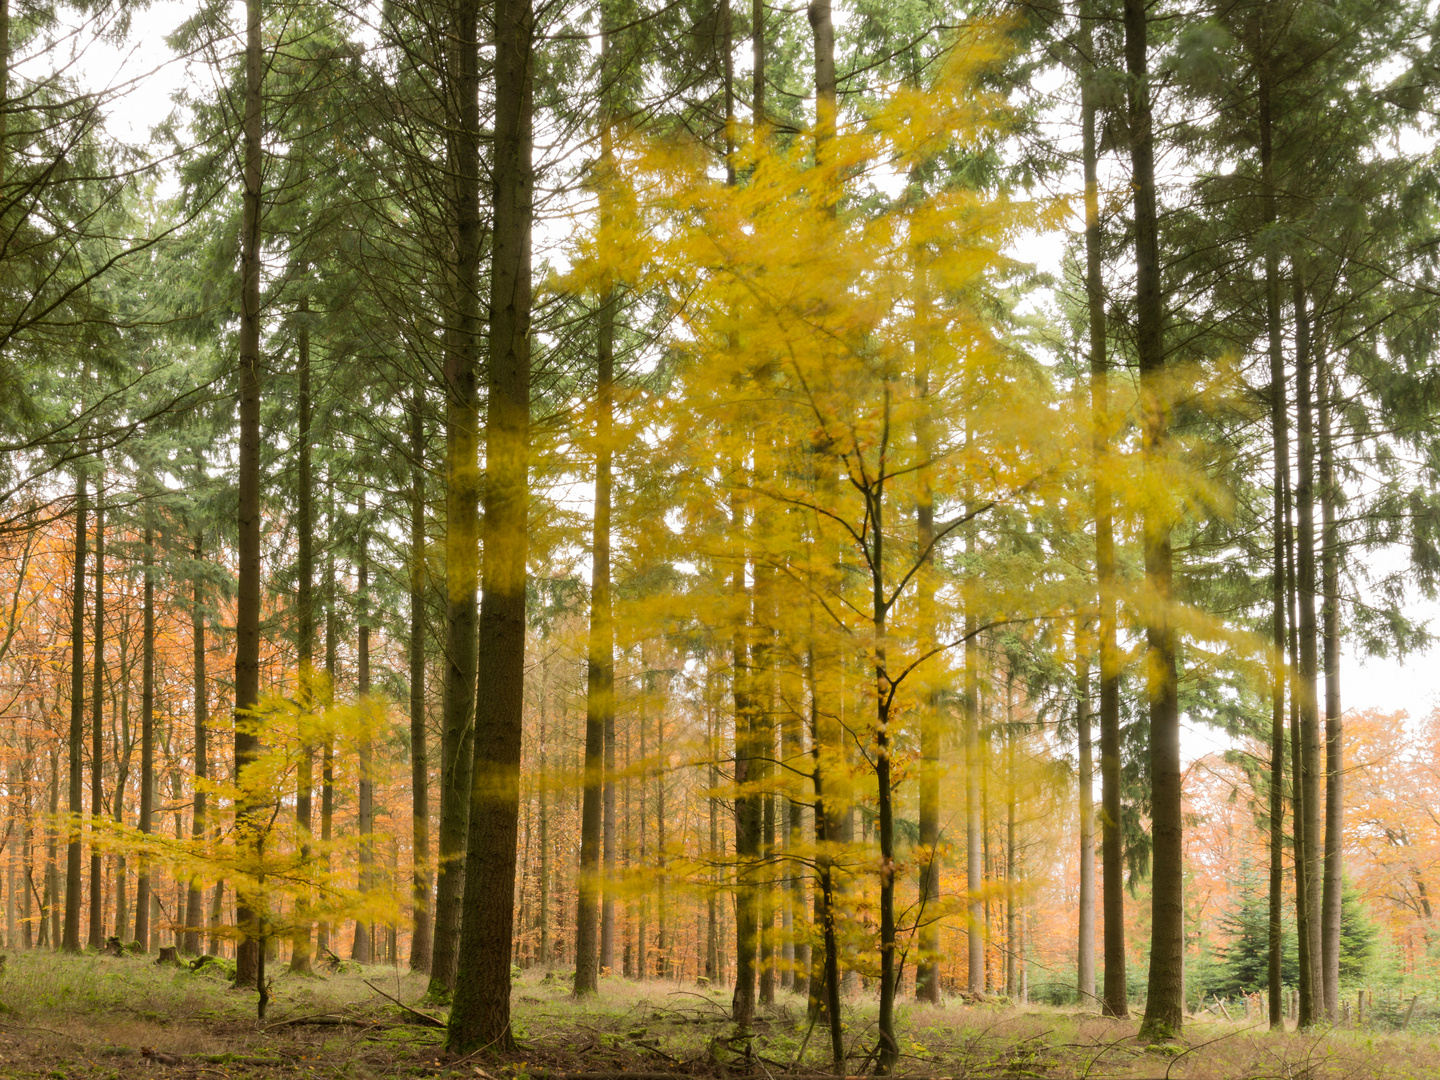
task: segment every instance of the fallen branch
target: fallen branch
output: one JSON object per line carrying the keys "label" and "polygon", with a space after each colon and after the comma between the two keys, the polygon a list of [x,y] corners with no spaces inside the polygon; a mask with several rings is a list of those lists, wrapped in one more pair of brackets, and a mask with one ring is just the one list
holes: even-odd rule
{"label": "fallen branch", "polygon": [[368,987],[398,1006],[403,1010],[417,1018],[423,1025],[443,1029],[448,1026],[445,1021],[417,1010],[405,1004],[374,985],[367,980],[363,980]]}

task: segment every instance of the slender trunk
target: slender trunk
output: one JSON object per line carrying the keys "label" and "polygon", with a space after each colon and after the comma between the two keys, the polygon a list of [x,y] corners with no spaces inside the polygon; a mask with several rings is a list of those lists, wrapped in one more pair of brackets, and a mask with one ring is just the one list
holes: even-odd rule
{"label": "slender trunk", "polygon": [[[112,730],[117,746],[117,771],[110,814],[117,825],[125,826],[125,796],[128,786],[133,745],[132,741],[129,711],[130,703],[130,675],[131,665],[129,648],[130,638],[127,631],[119,634],[119,656],[122,675],[118,704],[113,685],[111,691],[112,709],[118,717],[118,734],[112,724]],[[115,936],[123,943],[128,939],[130,932],[130,919],[127,858],[122,851],[115,861]]]}
{"label": "slender trunk", "polygon": [[[1271,245],[1265,255],[1267,336],[1271,381],[1271,417],[1274,460],[1272,617],[1273,643],[1271,690],[1271,724],[1269,822],[1270,836],[1269,899],[1267,946],[1269,1019],[1270,1028],[1283,1031],[1283,946],[1285,695],[1285,648],[1286,644],[1284,490],[1289,468],[1286,388],[1283,358],[1278,254]],[[1264,59],[1259,66],[1259,111],[1263,209],[1265,224],[1273,224],[1276,218],[1273,165],[1269,64]],[[1262,54],[1268,50],[1262,42]]]}
{"label": "slender trunk", "polygon": [[873,534],[868,562],[872,568],[872,624],[874,639],[873,682],[876,699],[876,735],[874,764],[877,786],[877,817],[880,856],[879,917],[880,988],[878,1014],[877,1074],[888,1075],[897,1065],[900,1052],[895,1032],[896,962],[895,861],[890,719],[895,686],[887,667],[887,621],[886,584],[884,576],[883,488],[879,481],[866,493],[870,504],[866,517]]}
{"label": "slender trunk", "polygon": [[[573,992],[579,995],[597,990],[598,967],[613,964],[613,885],[607,884],[604,916],[597,953],[596,924],[599,895],[602,828],[607,876],[613,867],[614,829],[613,745],[614,731],[614,633],[611,619],[610,544],[613,388],[614,288],[608,281],[603,287],[597,323],[597,376],[595,434],[595,480],[592,528],[592,572],[586,694],[586,730],[577,932],[577,960]],[[602,230],[606,228],[612,213],[605,180],[613,166],[612,115],[607,102],[601,102],[600,212]],[[601,25],[601,81],[607,92],[614,78],[609,25]],[[602,7],[602,20],[608,7]]]}
{"label": "slender trunk", "polygon": [[[325,696],[321,706],[328,712],[333,706],[338,667],[338,615],[336,603],[336,572],[335,549],[337,539],[335,494],[332,466],[327,464],[326,490],[328,539],[325,574]],[[332,868],[329,850],[333,832],[334,804],[334,735],[328,722],[322,748],[321,785],[321,843],[324,875],[328,876]],[[330,925],[322,920],[317,927],[316,945],[318,954],[323,960],[331,951]]]}
{"label": "slender trunk", "polygon": [[[154,676],[155,668],[154,575],[153,528],[147,519],[145,534],[145,556],[143,598],[140,800],[139,828],[142,835],[149,835],[153,829],[154,785]],[[148,858],[142,854],[139,861],[136,895],[135,941],[148,951],[150,941],[151,897],[150,865]]]}
{"label": "slender trunk", "polygon": [[[297,498],[296,502],[297,562],[296,628],[301,729],[298,733],[300,746],[296,785],[296,814],[301,872],[307,872],[312,858],[314,762],[311,716],[316,704],[314,689],[314,500],[312,470],[312,411],[309,296],[305,293],[299,300],[297,335]],[[308,915],[309,897],[303,893],[297,897],[296,916],[289,936],[292,949],[289,970],[297,974],[312,973],[311,920]],[[198,885],[191,892],[190,907],[197,914],[186,920],[196,938],[187,935],[187,947],[191,952],[198,944],[198,912],[200,901]],[[197,620],[197,651],[203,647],[203,637]],[[201,815],[197,804],[197,831]]]}
{"label": "slender trunk", "polygon": [[[249,722],[249,713],[259,701],[261,568],[260,441],[260,258],[262,126],[261,83],[262,75],[261,0],[246,0],[247,22],[241,253],[241,304],[239,348],[238,555],[236,626],[234,763],[236,785],[243,792],[247,785],[246,768],[259,752],[259,741]],[[236,953],[236,987],[258,986],[260,898],[237,892],[236,920],[241,937]],[[236,805],[236,837],[242,863],[258,858],[260,833],[265,819],[257,797],[241,796]]]}
{"label": "slender trunk", "polygon": [[538,816],[539,840],[539,963],[548,968],[552,962],[552,950],[550,916],[550,810],[548,760],[548,737],[549,673],[548,662],[542,658],[540,669],[538,724]]}
{"label": "slender trunk", "polygon": [[1076,622],[1076,658],[1078,769],[1080,840],[1077,954],[1077,988],[1082,1006],[1088,1006],[1095,998],[1095,914],[1096,910],[1095,877],[1095,830],[1090,682],[1090,646],[1084,618]]}
{"label": "slender trunk", "polygon": [[[46,830],[45,894],[41,907],[41,948],[48,944],[53,949],[59,948],[61,941],[61,921],[60,880],[58,868],[59,827],[52,823]],[[49,812],[49,822],[58,822],[60,791],[59,767],[60,752],[58,746],[50,753]]]}
{"label": "slender trunk", "polygon": [[[203,586],[198,571],[192,582],[193,701],[194,705],[194,767],[197,783],[193,798],[192,839],[197,848],[204,841],[207,827],[208,794],[202,782],[208,778],[208,688]],[[184,951],[197,955],[201,949],[200,939],[205,920],[200,879],[196,877],[190,880],[186,906]],[[191,553],[198,567],[203,554],[203,534],[197,530]]]}
{"label": "slender trunk", "polygon": [[95,485],[94,574],[92,691],[91,762],[91,849],[89,895],[89,946],[97,951],[104,947],[103,916],[103,862],[98,832],[99,822],[104,810],[103,795],[103,709],[105,666],[104,659],[105,629],[104,498],[103,490],[104,470],[97,473]]}
{"label": "slender trunk", "polygon": [[[1147,1000],[1141,1035],[1162,1039],[1179,1037],[1183,1023],[1183,851],[1176,630],[1170,607],[1173,603],[1171,529],[1169,506],[1148,504],[1141,520],[1147,597],[1146,636],[1147,699],[1149,704],[1152,823],[1152,933]],[[1134,200],[1136,279],[1136,344],[1143,410],[1142,451],[1151,476],[1159,475],[1168,452],[1168,404],[1164,376],[1166,364],[1158,241],[1158,218],[1148,61],[1148,19],[1144,0],[1124,0],[1126,68],[1129,79],[1131,182]]]}
{"label": "slender trunk", "polygon": [[82,763],[84,728],[84,631],[87,489],[84,470],[78,470],[76,479],[75,530],[71,633],[71,710],[69,736],[69,774],[68,805],[70,819],[66,826],[67,854],[63,950],[79,953],[81,947],[79,933],[82,865],[81,861]]}
{"label": "slender trunk", "polygon": [[[607,281],[603,289],[597,325],[596,462],[592,589],[599,587],[603,595],[593,593],[589,664],[598,664],[596,698],[603,723],[604,775],[602,798],[602,833],[604,870],[599,962],[602,969],[614,969],[616,816],[615,763],[614,642],[610,590],[611,477],[613,452],[614,338],[617,297],[613,283]],[[602,64],[601,171],[607,175],[613,168],[613,129],[617,111],[613,105],[617,73],[614,69],[612,33],[608,26],[602,27]],[[602,230],[611,222],[613,212],[607,184],[601,183],[599,212]],[[608,24],[610,5],[602,6],[602,17]],[[590,690],[587,672],[587,725]]]}
{"label": "slender trunk", "polygon": [[1303,775],[1304,761],[1300,698],[1301,670],[1298,606],[1298,582],[1294,512],[1295,504],[1292,477],[1287,470],[1284,482],[1286,579],[1290,698],[1289,702],[1291,781],[1293,816],[1293,872],[1295,887],[1297,946],[1299,985],[1296,991],[1297,1015],[1311,1013],[1311,966],[1313,961],[1309,928],[1310,913],[1308,880],[1309,864],[1307,853],[1313,838],[1307,833],[1308,823],[1305,804],[1310,795]]}
{"label": "slender trunk", "polygon": [[1301,727],[1301,755],[1296,775],[1303,787],[1305,888],[1303,901],[1307,909],[1306,931],[1309,943],[1309,964],[1301,973],[1301,1003],[1299,1025],[1303,1029],[1321,1021],[1325,1013],[1321,913],[1323,874],[1320,794],[1322,765],[1317,686],[1318,677],[1314,503],[1315,452],[1313,399],[1311,389],[1313,371],[1305,288],[1297,275],[1294,282],[1294,303],[1296,327],[1297,416],[1298,452],[1295,495],[1298,528],[1296,537],[1299,616],[1300,672],[1296,691],[1299,703]]}
{"label": "slender trunk", "polygon": [[[940,689],[927,677],[919,689],[920,768],[918,806],[918,853],[919,864],[918,953],[915,979],[917,1000],[940,1004],[940,909],[942,860],[939,853],[940,825]],[[934,455],[928,400],[928,372],[922,371],[917,378],[917,394],[921,400],[916,440],[922,463],[916,474],[916,551],[921,565],[916,578],[917,652],[922,656],[936,649],[933,494],[928,460]],[[929,297],[920,289],[922,325],[929,316]],[[917,360],[929,354],[926,340],[916,341]]]}
{"label": "slender trunk", "polygon": [[1098,593],[1098,654],[1100,674],[1100,737],[1103,943],[1104,950],[1103,1014],[1114,1017],[1128,1016],[1124,911],[1123,831],[1121,826],[1120,657],[1117,640],[1116,563],[1110,471],[1105,460],[1112,436],[1104,286],[1102,276],[1102,242],[1098,190],[1097,116],[1100,108],[1094,61],[1093,2],[1082,3],[1081,20],[1083,64],[1082,112],[1086,226],[1085,234],[1091,404],[1093,433],[1096,570]]}
{"label": "slender trunk", "polygon": [[[963,732],[965,763],[966,890],[967,894],[967,990],[976,998],[986,992],[985,915],[982,904],[984,859],[982,822],[983,804],[981,786],[982,747],[980,733],[979,692],[979,653],[976,637],[976,620],[973,612],[967,610],[964,617],[964,671]],[[974,552],[973,530],[966,534],[966,555]]]}
{"label": "slender trunk", "polygon": [[[358,785],[357,812],[359,835],[358,858],[358,892],[367,899],[374,887],[373,743],[367,716],[358,741]],[[370,692],[370,659],[368,529],[366,496],[362,491],[358,500],[359,536],[358,570],[357,696],[363,708],[367,704]],[[365,917],[356,920],[352,957],[360,963],[371,963],[374,957],[373,927]]]}
{"label": "slender trunk", "polygon": [[1325,681],[1325,719],[1326,779],[1324,877],[1321,908],[1322,930],[1322,973],[1327,1019],[1335,1022],[1339,1005],[1339,967],[1342,917],[1344,809],[1344,773],[1340,684],[1339,536],[1336,515],[1337,488],[1333,458],[1329,364],[1323,356],[1318,365],[1317,385],[1322,522],[1321,555],[1323,650]]}
{"label": "slender trunk", "polygon": [[410,523],[410,620],[408,645],[410,741],[412,796],[412,900],[415,924],[411,940],[409,966],[412,971],[427,974],[431,971],[432,928],[430,903],[431,879],[430,871],[429,760],[425,706],[425,591],[426,579],[424,391],[419,381],[414,385],[410,409],[411,518]]}
{"label": "slender trunk", "polygon": [[[532,0],[498,0],[495,9],[495,94],[490,349],[487,373],[486,474],[483,521],[485,559],[479,637],[484,666],[479,675],[470,836],[461,946],[466,962],[458,977],[449,1027],[448,1049],[466,1055],[484,1046],[503,1053],[515,1047],[510,1025],[511,960],[524,680],[526,565],[529,541],[527,487],[530,428],[531,319],[532,315],[531,236],[533,221],[533,54],[535,18]],[[474,63],[478,44],[473,19],[465,24],[463,47]],[[466,130],[479,145],[479,122],[467,98]]]}
{"label": "slender trunk", "polygon": [[1006,827],[1005,836],[1005,951],[1004,955],[1005,995],[1013,1000],[1018,995],[1018,964],[1019,954],[1016,931],[1017,920],[1016,849],[1016,814],[1017,810],[1016,741],[1014,726],[1014,671],[1012,666],[1006,674],[1005,782]]}

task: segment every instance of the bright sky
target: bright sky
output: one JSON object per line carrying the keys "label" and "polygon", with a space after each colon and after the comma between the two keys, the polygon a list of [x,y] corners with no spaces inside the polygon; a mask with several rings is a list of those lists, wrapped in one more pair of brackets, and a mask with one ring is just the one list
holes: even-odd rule
{"label": "bright sky", "polygon": [[[106,125],[112,135],[127,142],[141,143],[171,108],[171,94],[181,85],[185,75],[185,63],[175,60],[163,40],[194,8],[183,0],[158,0],[151,7],[135,12],[131,44],[124,50],[102,45],[91,45],[80,64],[81,75],[91,87],[111,86],[148,72],[148,76],[110,109]],[[1428,655],[1411,656],[1403,662],[1394,659],[1360,658],[1352,648],[1345,651],[1342,663],[1342,697],[1347,709],[1408,710],[1412,716],[1419,716],[1440,705],[1440,669]],[[1062,239],[1049,233],[1018,246],[1014,254],[1045,269],[1057,270]],[[1202,731],[1190,731],[1186,739],[1187,757],[1214,748],[1214,739]],[[1409,614],[1428,621],[1440,632],[1440,603],[1418,604]]]}

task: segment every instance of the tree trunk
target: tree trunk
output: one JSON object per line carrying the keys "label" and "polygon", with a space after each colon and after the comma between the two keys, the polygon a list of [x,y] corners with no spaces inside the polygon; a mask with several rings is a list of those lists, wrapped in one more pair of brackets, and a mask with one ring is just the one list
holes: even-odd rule
{"label": "tree trunk", "polygon": [[[145,535],[145,555],[143,601],[140,800],[139,828],[142,835],[149,835],[153,830],[154,786],[154,675],[155,668],[154,571],[153,529],[147,516]],[[135,941],[148,951],[150,942],[151,904],[150,863],[143,853],[139,859],[136,896]]]}
{"label": "tree trunk", "polygon": [[1297,275],[1294,282],[1294,304],[1296,327],[1297,416],[1298,452],[1295,494],[1297,525],[1298,630],[1300,653],[1299,681],[1296,688],[1300,713],[1301,751],[1296,776],[1303,788],[1305,888],[1303,898],[1307,911],[1305,930],[1309,944],[1309,963],[1301,971],[1299,1027],[1307,1028],[1321,1021],[1325,1014],[1321,913],[1323,873],[1320,793],[1322,768],[1317,686],[1318,670],[1314,504],[1315,449],[1311,354],[1305,288]]}
{"label": "tree trunk", "polygon": [[[1176,632],[1171,607],[1173,600],[1170,508],[1146,504],[1142,524],[1147,599],[1146,642],[1147,701],[1149,706],[1152,819],[1152,930],[1147,1001],[1140,1031],[1144,1038],[1166,1040],[1179,1037],[1183,1023],[1183,853]],[[1132,189],[1134,199],[1136,279],[1136,345],[1143,411],[1142,450],[1150,476],[1158,476],[1168,453],[1166,366],[1158,241],[1158,221],[1148,60],[1148,19],[1144,0],[1124,0],[1126,66],[1128,75]]]}
{"label": "tree trunk", "polygon": [[1082,58],[1082,139],[1086,219],[1085,237],[1091,403],[1093,434],[1096,570],[1098,597],[1098,654],[1100,673],[1100,761],[1102,796],[1102,895],[1104,958],[1103,1014],[1114,1017],[1128,1016],[1124,911],[1124,855],[1121,823],[1120,656],[1117,641],[1116,561],[1113,528],[1113,500],[1107,456],[1112,435],[1104,287],[1101,263],[1101,229],[1098,192],[1098,157],[1096,123],[1099,105],[1094,63],[1093,4],[1087,1],[1081,5]]}
{"label": "tree trunk", "polygon": [[99,842],[99,823],[104,810],[103,793],[103,708],[105,665],[104,658],[105,634],[104,495],[103,491],[104,473],[103,468],[96,474],[95,491],[95,552],[93,627],[91,762],[91,849],[89,895],[89,946],[98,952],[104,947],[103,859]]}
{"label": "tree trunk", "polygon": [[[487,382],[486,450],[487,468],[483,517],[485,558],[479,636],[484,665],[479,677],[471,819],[461,945],[466,961],[457,979],[447,1045],[453,1053],[468,1054],[484,1046],[501,1053],[515,1048],[510,1025],[511,963],[524,679],[525,619],[528,542],[528,467],[530,419],[531,235],[533,220],[533,170],[532,159],[534,11],[531,0],[497,0],[495,11],[495,97],[490,348]],[[470,20],[462,33],[462,46],[474,64],[478,42]],[[478,144],[478,115],[470,115],[465,125]]]}
{"label": "tree trunk", "polygon": [[[941,888],[940,827],[940,689],[927,677],[918,691],[920,751],[918,810],[919,873],[918,946],[915,980],[917,1000],[940,1004],[940,906]],[[933,493],[928,462],[934,453],[928,410],[928,372],[922,371],[917,378],[917,394],[921,400],[917,431],[917,445],[922,463],[916,473],[916,549],[920,567],[916,580],[916,650],[920,657],[936,649]],[[922,285],[919,290],[922,325],[929,316],[929,299]],[[916,340],[917,360],[928,354],[928,342]],[[917,266],[917,276],[923,275],[923,266]],[[923,253],[917,253],[917,263],[923,259]]]}
{"label": "tree trunk", "polygon": [[66,827],[67,852],[63,950],[77,954],[81,948],[79,934],[82,871],[80,821],[83,813],[82,784],[84,721],[84,631],[87,493],[84,470],[77,470],[75,513],[76,528],[74,550],[71,634],[71,710],[69,736],[69,774],[68,805],[70,820]]}
{"label": "tree trunk", "polygon": [[[333,466],[327,462],[327,529],[325,639],[325,656],[326,688],[323,706],[327,712],[333,707],[338,665],[338,615],[336,605],[336,576],[335,553],[337,537]],[[329,850],[333,827],[334,807],[334,735],[328,722],[322,748],[321,786],[321,842],[324,872],[328,876],[332,868]],[[318,953],[323,959],[330,950],[330,928],[328,922],[322,920],[317,927],[316,945]]]}
{"label": "tree trunk", "polygon": [[[574,992],[578,995],[597,991],[598,967],[613,964],[613,885],[606,883],[605,917],[601,928],[598,957],[596,935],[597,903],[601,889],[600,866],[602,827],[607,876],[613,867],[614,829],[613,745],[614,733],[614,633],[611,615],[610,548],[613,387],[614,291],[608,281],[603,288],[597,324],[597,379],[595,433],[595,480],[592,531],[592,575],[586,693],[586,725],[584,778]],[[611,211],[605,183],[613,166],[612,114],[602,101],[601,117],[600,200],[601,229],[608,227]],[[613,80],[609,26],[602,24],[601,45],[601,84],[608,88]]]}
{"label": "tree trunk", "polygon": [[[261,113],[262,47],[261,36],[261,0],[246,0],[247,26],[243,148],[244,152],[241,251],[241,304],[239,343],[239,389],[238,511],[234,766],[236,785],[244,792],[246,767],[260,751],[258,738],[245,721],[259,700],[261,571],[260,436],[260,257],[262,128]],[[236,953],[235,985],[239,987],[257,986],[259,921],[264,899],[237,892],[236,918],[241,936]],[[255,799],[242,795],[236,806],[236,837],[241,863],[254,859],[264,822],[263,809]]]}
{"label": "tree trunk", "polygon": [[[359,834],[358,861],[358,891],[367,901],[374,887],[373,744],[367,716],[358,743],[358,774],[357,813]],[[359,581],[357,643],[357,696],[363,708],[367,704],[370,692],[370,661],[368,526],[366,496],[362,491],[358,503],[359,551],[358,556],[358,575]],[[373,927],[366,916],[356,919],[352,958],[361,963],[371,963],[374,957]]]}
{"label": "tree trunk", "polygon": [[1342,920],[1344,809],[1343,727],[1340,688],[1339,534],[1336,516],[1337,488],[1333,458],[1329,364],[1322,355],[1318,368],[1317,386],[1322,520],[1321,555],[1323,650],[1326,694],[1325,709],[1326,784],[1324,874],[1322,905],[1322,975],[1327,1018],[1334,1022],[1339,1004],[1339,967]]}
{"label": "tree trunk", "polygon": [[[296,502],[297,564],[296,627],[301,709],[300,753],[296,785],[296,817],[302,873],[307,870],[312,859],[314,755],[310,716],[318,703],[314,691],[314,529],[312,463],[312,414],[309,297],[302,294],[298,307],[297,346],[298,413],[297,448],[297,498]],[[311,924],[308,914],[309,898],[303,894],[297,900],[296,916],[290,938],[292,949],[289,970],[294,974],[312,973]],[[192,888],[190,907],[198,911],[199,888]],[[194,951],[187,934],[187,951]],[[190,918],[188,925],[198,927],[198,922]],[[201,642],[201,631],[197,630],[197,642]],[[301,270],[308,276],[308,267]]]}
{"label": "tree trunk", "polygon": [[1085,621],[1082,617],[1076,623],[1076,658],[1078,770],[1080,838],[1079,892],[1077,918],[1077,987],[1081,1006],[1088,1006],[1095,998],[1095,913],[1096,909],[1095,878],[1095,831],[1090,683],[1090,646]]}
{"label": "tree trunk", "polygon": [[[203,534],[197,530],[193,542],[192,555],[196,565],[196,572],[192,582],[193,699],[194,703],[194,767],[197,784],[194,794],[191,836],[196,846],[201,845],[206,834],[208,793],[201,782],[208,778],[208,685],[206,665],[206,643],[204,617],[204,598],[199,566],[203,553]],[[191,878],[186,902],[184,952],[198,955],[201,950],[201,932],[205,924],[203,893],[199,877]]]}
{"label": "tree trunk", "polygon": [[[1269,812],[1270,844],[1269,911],[1267,940],[1269,1023],[1272,1030],[1284,1029],[1283,976],[1284,803],[1285,715],[1285,651],[1287,632],[1285,605],[1285,479],[1289,475],[1288,416],[1283,355],[1278,254],[1272,245],[1265,252],[1267,338],[1271,380],[1271,415],[1274,461],[1272,618],[1273,644],[1271,690],[1272,709]],[[1259,72],[1259,112],[1263,210],[1265,224],[1272,225],[1276,217],[1273,164],[1268,43],[1261,41]]]}
{"label": "tree trunk", "polygon": [[425,707],[425,621],[424,616],[426,580],[424,392],[418,380],[413,390],[410,412],[411,515],[410,528],[410,620],[408,649],[412,800],[412,900],[415,924],[411,940],[409,963],[411,971],[428,974],[431,969],[432,930],[430,902],[431,897],[429,790],[429,761]]}
{"label": "tree trunk", "polygon": [[887,613],[884,550],[884,517],[883,490],[878,483],[866,492],[869,505],[866,518],[873,535],[867,560],[872,568],[873,687],[876,698],[876,722],[874,766],[877,786],[877,817],[880,856],[879,923],[880,988],[878,1012],[877,1074],[888,1075],[897,1064],[900,1052],[895,1032],[896,962],[895,863],[890,718],[896,685],[887,668]]}
{"label": "tree trunk", "polygon": [[444,999],[455,987],[462,901],[464,890],[474,748],[477,664],[477,589],[479,566],[478,508],[480,499],[478,357],[481,322],[478,306],[478,266],[480,257],[478,72],[476,52],[477,0],[456,0],[451,9],[453,38],[448,59],[447,109],[453,116],[446,149],[452,176],[450,212],[456,253],[450,279],[453,316],[445,325],[446,451],[446,580],[447,596],[439,848],[430,995]]}

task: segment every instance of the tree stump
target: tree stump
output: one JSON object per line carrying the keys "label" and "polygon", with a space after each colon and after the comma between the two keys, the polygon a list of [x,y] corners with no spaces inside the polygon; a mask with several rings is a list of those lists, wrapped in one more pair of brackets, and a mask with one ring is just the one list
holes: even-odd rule
{"label": "tree stump", "polygon": [[103,952],[104,955],[119,957],[125,957],[125,947],[118,936],[110,936],[106,940]]}
{"label": "tree stump", "polygon": [[157,966],[159,965],[172,964],[176,966],[180,965],[177,947],[161,947],[157,958],[155,962]]}

